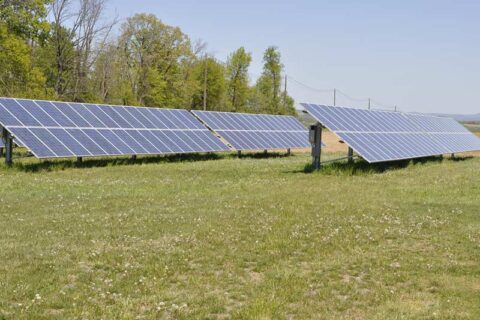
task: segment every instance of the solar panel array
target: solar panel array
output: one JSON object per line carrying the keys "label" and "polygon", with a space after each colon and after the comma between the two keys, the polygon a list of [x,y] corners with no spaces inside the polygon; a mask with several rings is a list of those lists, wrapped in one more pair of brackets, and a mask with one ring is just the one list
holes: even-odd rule
{"label": "solar panel array", "polygon": [[336,107],[308,104],[301,105],[319,122],[333,132],[368,162],[377,162],[415,158],[436,155],[480,150],[480,140],[461,125],[452,119],[423,115],[384,111],[375,111],[342,107]]}
{"label": "solar panel array", "polygon": [[431,116],[419,114],[405,113],[405,116],[419,127],[431,138],[447,150],[447,153],[455,153],[480,150],[480,139],[463,126],[453,119],[450,118]]}
{"label": "solar panel array", "polygon": [[0,124],[13,134],[15,140],[29,149],[36,157],[41,158],[97,156],[183,153],[221,151],[229,150],[227,146],[216,137],[195,118],[192,114],[185,110],[118,106],[72,103],[17,99],[0,98]]}
{"label": "solar panel array", "polygon": [[195,115],[211,129],[221,136],[237,150],[287,149],[302,148],[310,147],[307,129],[294,117],[290,116],[268,115],[207,111],[192,111]]}

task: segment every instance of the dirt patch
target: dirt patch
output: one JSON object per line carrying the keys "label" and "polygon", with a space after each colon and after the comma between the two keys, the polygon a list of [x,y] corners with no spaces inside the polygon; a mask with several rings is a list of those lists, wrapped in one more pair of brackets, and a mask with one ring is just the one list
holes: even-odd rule
{"label": "dirt patch", "polygon": [[[341,152],[343,153],[347,153],[348,149],[348,147],[345,143],[341,142],[339,138],[333,133],[329,131],[324,129],[322,132],[322,142],[327,146],[321,150],[323,151],[321,152],[333,153],[337,153]],[[305,149],[296,149],[295,152],[301,152],[310,153],[312,149],[309,148]]]}

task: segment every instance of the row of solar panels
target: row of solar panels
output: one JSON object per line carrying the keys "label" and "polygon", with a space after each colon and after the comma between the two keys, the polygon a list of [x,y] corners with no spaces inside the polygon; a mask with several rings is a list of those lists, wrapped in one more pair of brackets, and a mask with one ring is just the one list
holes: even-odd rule
{"label": "row of solar panels", "polygon": [[184,153],[224,151],[231,150],[230,146],[238,150],[281,149],[305,148],[310,146],[308,139],[308,131],[296,118],[289,116],[259,115],[218,112],[189,112],[185,110],[87,104],[22,99],[0,98],[0,124],[13,135],[15,143],[25,146],[38,158],[97,156]]}
{"label": "row of solar panels", "polygon": [[480,150],[480,139],[470,132],[463,126],[453,119],[419,114],[383,111],[379,111],[308,104],[302,104],[306,111],[320,123],[333,132],[361,156],[369,162],[377,162],[407,159],[452,153],[475,151]]}
{"label": "row of solar panels", "polygon": [[[185,110],[87,104],[4,98],[0,98],[0,124],[14,136],[15,143],[27,147],[38,158],[86,156],[185,153],[198,152],[227,151],[232,147],[237,150],[281,149],[286,148],[305,148],[310,146],[307,129],[295,118],[288,116],[260,115],[222,112],[200,111],[189,112]],[[414,114],[303,104],[307,112],[332,131],[369,162],[377,162],[413,158],[448,153],[480,150],[480,140],[453,119]]]}

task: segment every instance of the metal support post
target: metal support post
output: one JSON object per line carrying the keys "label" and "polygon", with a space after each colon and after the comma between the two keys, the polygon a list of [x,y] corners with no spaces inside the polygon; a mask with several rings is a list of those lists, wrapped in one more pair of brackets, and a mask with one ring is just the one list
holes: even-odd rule
{"label": "metal support post", "polygon": [[287,150],[287,155],[291,155],[291,150],[289,147]]}
{"label": "metal support post", "polygon": [[312,166],[313,166],[315,170],[319,170],[321,166],[321,146],[322,132],[322,128],[321,124],[317,123],[317,124],[310,127],[310,141],[312,145]]}
{"label": "metal support post", "polygon": [[137,155],[132,155],[131,159],[134,161],[137,159]]}
{"label": "metal support post", "polygon": [[2,135],[4,144],[5,144],[5,162],[7,166],[8,166],[12,165],[13,161],[13,154],[12,156],[13,150],[13,140],[11,135],[4,127]]}
{"label": "metal support post", "polygon": [[77,161],[78,163],[82,163],[83,162],[83,158],[81,157],[77,157]]}
{"label": "metal support post", "polygon": [[241,150],[238,150],[237,153],[238,157],[240,158],[242,154],[241,155]]}
{"label": "metal support post", "polygon": [[348,153],[347,157],[348,159],[348,163],[353,163],[353,149],[350,147],[348,147]]}

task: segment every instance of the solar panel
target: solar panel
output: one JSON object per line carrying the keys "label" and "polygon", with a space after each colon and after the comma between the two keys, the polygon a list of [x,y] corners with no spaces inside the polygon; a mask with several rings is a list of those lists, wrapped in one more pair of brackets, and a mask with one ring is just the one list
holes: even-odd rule
{"label": "solar panel", "polygon": [[385,111],[375,111],[369,110],[308,104],[301,105],[319,122],[333,132],[368,162],[377,162],[416,158],[444,154],[480,150],[480,140],[453,119],[443,118],[424,115]]}
{"label": "solar panel", "polygon": [[425,132],[434,140],[446,148],[449,153],[455,153],[480,150],[480,139],[473,134],[466,128],[453,119],[449,118],[407,113],[405,115],[409,120],[413,122]]}
{"label": "solar panel", "polygon": [[162,154],[225,151],[230,149],[196,119],[192,114],[185,110],[87,104],[20,99],[0,98],[0,124],[13,134],[15,141],[28,148],[37,158],[72,157],[117,155]]}
{"label": "solar panel", "polygon": [[308,132],[304,126],[293,116],[268,115],[207,111],[192,111],[196,116],[212,130],[219,134],[237,150],[253,150],[306,148],[311,146],[308,137]]}

